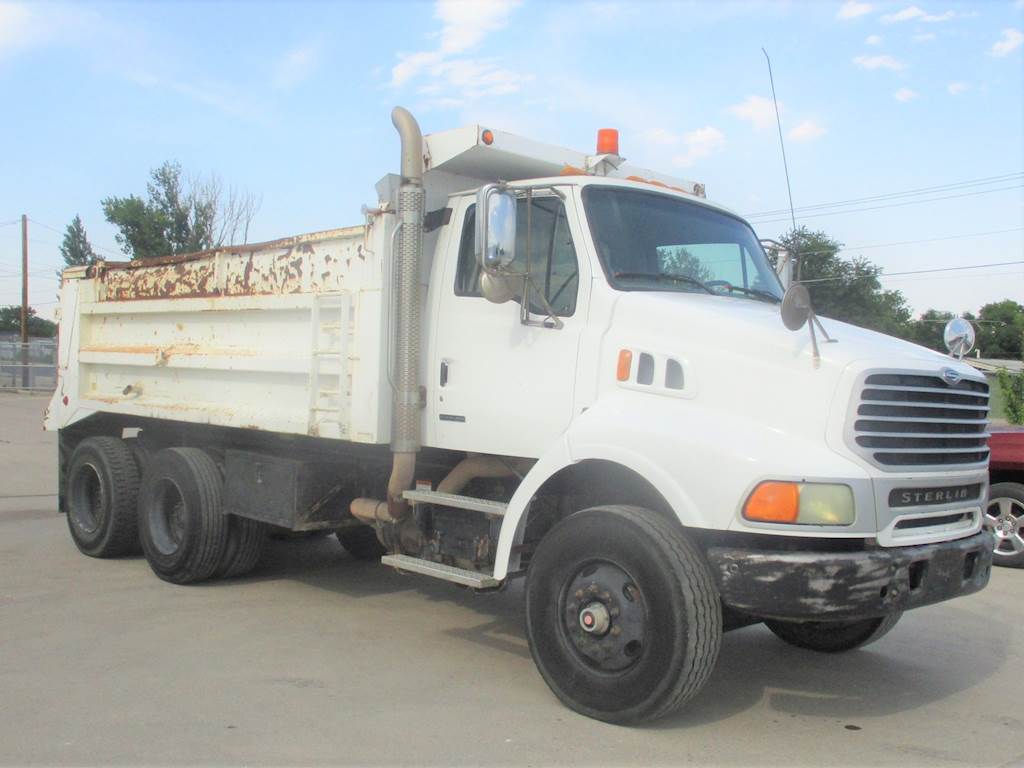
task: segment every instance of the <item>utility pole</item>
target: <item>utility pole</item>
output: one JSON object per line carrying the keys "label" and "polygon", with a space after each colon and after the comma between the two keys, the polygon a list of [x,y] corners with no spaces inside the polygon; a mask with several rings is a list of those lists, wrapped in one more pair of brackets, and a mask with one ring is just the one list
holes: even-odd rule
{"label": "utility pole", "polygon": [[24,213],[21,218],[22,248],[22,303],[20,321],[22,374],[22,387],[29,388],[28,326],[29,313],[28,278],[28,217]]}

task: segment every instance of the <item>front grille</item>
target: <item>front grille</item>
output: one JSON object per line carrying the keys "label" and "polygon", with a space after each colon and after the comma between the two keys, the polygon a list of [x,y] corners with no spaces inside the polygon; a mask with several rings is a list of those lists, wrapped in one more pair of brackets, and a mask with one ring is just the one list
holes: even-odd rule
{"label": "front grille", "polygon": [[863,381],[849,435],[852,447],[882,469],[898,470],[976,466],[985,462],[989,455],[987,425],[989,386],[983,381],[964,379],[951,385],[938,375],[896,373],[871,373]]}

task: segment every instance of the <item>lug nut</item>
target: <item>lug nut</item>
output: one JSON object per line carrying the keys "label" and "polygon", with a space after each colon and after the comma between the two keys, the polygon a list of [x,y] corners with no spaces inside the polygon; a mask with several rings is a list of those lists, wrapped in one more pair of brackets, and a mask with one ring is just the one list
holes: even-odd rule
{"label": "lug nut", "polygon": [[610,631],[610,634],[614,636],[619,636],[621,633],[621,628],[617,626],[613,626]]}

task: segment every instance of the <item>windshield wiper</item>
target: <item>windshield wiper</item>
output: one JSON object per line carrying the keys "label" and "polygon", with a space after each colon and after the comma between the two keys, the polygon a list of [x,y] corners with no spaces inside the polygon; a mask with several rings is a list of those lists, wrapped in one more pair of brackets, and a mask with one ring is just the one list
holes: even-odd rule
{"label": "windshield wiper", "polygon": [[769,292],[758,289],[748,288],[729,284],[728,291],[736,291],[764,300],[770,301],[773,303],[778,303],[782,301],[775,295]]}
{"label": "windshield wiper", "polygon": [[696,286],[711,294],[716,295],[714,291],[698,279],[684,275],[660,272],[637,272],[622,271],[612,273],[616,279],[623,278],[650,278],[659,282],[663,281],[678,282]]}

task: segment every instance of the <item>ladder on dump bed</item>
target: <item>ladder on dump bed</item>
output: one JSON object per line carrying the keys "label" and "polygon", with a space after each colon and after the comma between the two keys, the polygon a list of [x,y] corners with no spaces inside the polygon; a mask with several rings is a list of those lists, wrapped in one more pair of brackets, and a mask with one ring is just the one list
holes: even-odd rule
{"label": "ladder on dump bed", "polygon": [[[451,566],[405,555],[386,555],[380,559],[382,564],[391,566],[401,571],[426,575],[477,589],[491,589],[499,587],[502,583],[490,574]],[[428,490],[409,490],[404,492],[403,497],[413,505],[426,504],[466,510],[492,516],[504,516],[507,505],[501,502]]]}
{"label": "ladder on dump bed", "polygon": [[[308,435],[319,435],[321,425],[331,423],[336,424],[340,435],[347,432],[347,425],[342,416],[349,411],[348,372],[349,343],[351,326],[351,297],[348,292],[340,293],[313,293],[311,308],[311,339],[310,358]],[[321,380],[327,376],[334,376],[333,372],[325,373],[321,366],[325,360],[337,362],[337,386],[325,388]]]}

